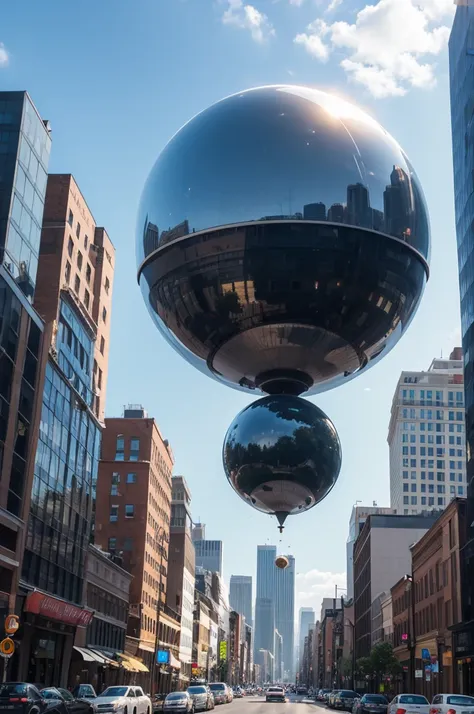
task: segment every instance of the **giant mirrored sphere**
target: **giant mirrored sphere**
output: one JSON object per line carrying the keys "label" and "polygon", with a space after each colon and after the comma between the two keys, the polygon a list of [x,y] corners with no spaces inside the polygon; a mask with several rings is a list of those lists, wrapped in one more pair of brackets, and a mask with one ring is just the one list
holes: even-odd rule
{"label": "giant mirrored sphere", "polygon": [[224,441],[223,452],[224,467],[228,480],[236,492],[251,506],[265,513],[275,515],[282,526],[287,516],[308,510],[325,498],[336,482],[341,466],[341,448],[337,433],[330,419],[310,401],[290,395],[270,395],[254,402],[239,413],[229,428]]}
{"label": "giant mirrored sphere", "polygon": [[147,181],[140,204],[137,237],[138,278],[144,298],[158,329],[179,353],[201,371],[232,387],[266,393],[307,394],[325,391],[358,375],[386,354],[400,338],[417,309],[428,275],[430,241],[428,216],[421,186],[410,162],[398,143],[373,119],[353,105],[318,90],[285,85],[256,88],[225,98],[193,118],[171,139],[158,158]]}

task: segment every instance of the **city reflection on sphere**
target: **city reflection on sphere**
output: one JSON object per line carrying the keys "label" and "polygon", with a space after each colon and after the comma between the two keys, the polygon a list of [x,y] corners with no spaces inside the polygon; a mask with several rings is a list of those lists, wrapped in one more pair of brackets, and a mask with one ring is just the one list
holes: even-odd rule
{"label": "city reflection on sphere", "polygon": [[399,145],[378,123],[356,107],[324,93],[303,87],[273,86],[246,91],[221,100],[192,119],[170,141],[160,155],[146,183],[139,210],[137,240],[140,287],[155,324],[171,345],[196,368],[229,386],[258,393],[316,394],[348,381],[383,357],[402,336],[418,307],[428,275],[430,241],[428,216],[421,186],[411,164]]}
{"label": "city reflection on sphere", "polygon": [[256,509],[269,514],[276,515],[281,524],[287,516],[308,510],[325,498],[336,482],[341,467],[341,447],[335,428],[327,416],[310,401],[289,395],[271,395],[255,401],[237,415],[226,434],[223,450],[224,467],[228,480],[239,496]]}
{"label": "city reflection on sphere", "polygon": [[289,559],[285,556],[278,556],[275,560],[275,566],[279,569],[286,569],[289,565]]}

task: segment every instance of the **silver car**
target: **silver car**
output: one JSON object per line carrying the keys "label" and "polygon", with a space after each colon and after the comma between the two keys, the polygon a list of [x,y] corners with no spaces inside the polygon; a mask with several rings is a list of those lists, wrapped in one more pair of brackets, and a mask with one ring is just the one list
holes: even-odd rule
{"label": "silver car", "polygon": [[173,712],[178,712],[181,714],[194,714],[195,709],[192,697],[186,692],[172,692],[166,696],[163,707],[164,714],[170,714]]}
{"label": "silver car", "polygon": [[193,700],[194,704],[195,712],[212,710],[215,707],[214,696],[207,685],[193,685],[188,687],[187,692]]}

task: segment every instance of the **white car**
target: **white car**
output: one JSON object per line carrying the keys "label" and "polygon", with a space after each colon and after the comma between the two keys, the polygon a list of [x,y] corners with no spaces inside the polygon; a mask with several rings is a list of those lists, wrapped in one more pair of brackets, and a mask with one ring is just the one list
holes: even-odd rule
{"label": "white car", "polygon": [[388,709],[388,714],[430,714],[430,705],[427,699],[422,695],[402,693],[396,696],[390,703]]}
{"label": "white car", "polygon": [[284,689],[281,687],[272,686],[274,687],[269,687],[266,691],[266,702],[286,702],[286,694]]}
{"label": "white car", "polygon": [[433,699],[430,707],[429,714],[455,714],[474,714],[474,697],[465,695],[453,694],[438,694]]}
{"label": "white car", "polygon": [[144,694],[143,689],[137,686],[110,686],[103,691],[93,702],[98,714],[106,714],[110,713],[117,714],[152,714],[152,704],[150,698]]}

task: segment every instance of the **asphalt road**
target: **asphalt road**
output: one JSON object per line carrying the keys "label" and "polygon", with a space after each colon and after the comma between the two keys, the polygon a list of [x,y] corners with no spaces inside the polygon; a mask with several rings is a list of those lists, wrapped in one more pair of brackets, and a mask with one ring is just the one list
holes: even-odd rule
{"label": "asphalt road", "polygon": [[286,703],[275,703],[277,702],[266,703],[264,696],[250,696],[239,699],[234,699],[232,703],[224,705],[220,705],[214,710],[213,714],[322,714],[321,710],[326,708],[319,705],[313,700],[303,697],[290,694],[289,699]]}

